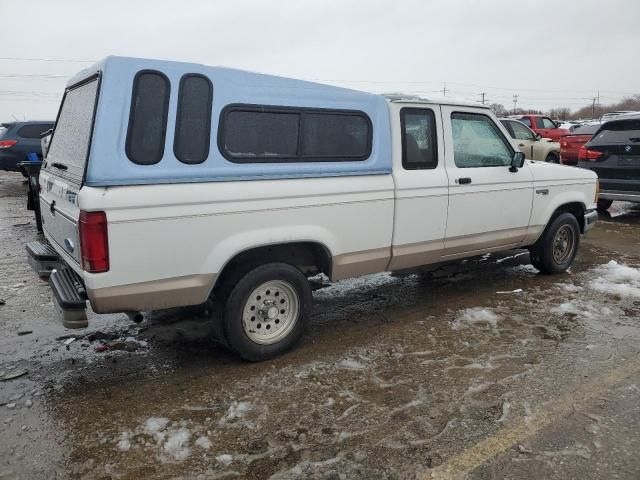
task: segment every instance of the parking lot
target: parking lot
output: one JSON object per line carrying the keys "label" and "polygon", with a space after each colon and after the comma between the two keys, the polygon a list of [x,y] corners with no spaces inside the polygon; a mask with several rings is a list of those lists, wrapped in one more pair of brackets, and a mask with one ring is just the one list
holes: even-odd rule
{"label": "parking lot", "polygon": [[431,273],[381,274],[335,284],[316,292],[311,328],[295,351],[266,363],[245,363],[213,343],[201,307],[147,315],[143,323],[133,324],[123,315],[92,316],[87,331],[68,331],[58,324],[48,285],[31,273],[23,244],[38,237],[32,214],[25,209],[26,184],[20,174],[0,173],[0,378],[0,474],[0,478],[352,478],[640,478],[640,274],[640,208],[618,202],[583,240],[576,262],[567,275],[543,276],[530,266],[526,252],[488,255]]}

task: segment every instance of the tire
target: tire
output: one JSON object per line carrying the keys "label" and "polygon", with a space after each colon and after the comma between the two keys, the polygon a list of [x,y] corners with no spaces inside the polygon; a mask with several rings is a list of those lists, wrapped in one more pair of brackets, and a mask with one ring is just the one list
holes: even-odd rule
{"label": "tire", "polygon": [[542,273],[547,274],[561,273],[567,270],[572,263],[577,253],[580,241],[580,228],[577,219],[573,214],[565,212],[560,214],[551,221],[543,233],[542,237],[530,249],[530,254],[531,264]]}
{"label": "tire", "polygon": [[300,270],[288,264],[279,262],[260,265],[244,274],[231,290],[225,304],[222,324],[226,344],[244,359],[250,361],[263,361],[279,355],[293,347],[302,336],[309,318],[312,302],[311,288],[306,278]]}
{"label": "tire", "polygon": [[549,163],[552,163],[559,164],[559,157],[557,154],[553,153],[549,153],[546,158],[545,161]]}
{"label": "tire", "polygon": [[611,206],[613,202],[613,200],[612,200],[601,199],[597,201],[597,211],[602,212],[604,212],[608,210]]}

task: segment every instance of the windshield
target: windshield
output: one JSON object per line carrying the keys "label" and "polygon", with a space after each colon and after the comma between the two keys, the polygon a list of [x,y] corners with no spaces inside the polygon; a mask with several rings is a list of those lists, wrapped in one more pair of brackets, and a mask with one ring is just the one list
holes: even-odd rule
{"label": "windshield", "polygon": [[60,112],[51,141],[47,157],[46,169],[79,184],[82,180],[89,151],[98,86],[98,76],[91,80],[67,91]]}

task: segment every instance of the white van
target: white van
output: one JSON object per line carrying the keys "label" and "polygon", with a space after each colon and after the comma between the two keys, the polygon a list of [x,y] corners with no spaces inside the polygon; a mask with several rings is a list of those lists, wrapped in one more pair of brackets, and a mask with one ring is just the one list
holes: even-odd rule
{"label": "white van", "polygon": [[296,80],[188,63],[109,57],[69,80],[40,178],[40,200],[46,244],[32,243],[27,246],[34,267],[49,278],[56,302],[67,326],[86,326],[86,298],[95,312],[137,312],[216,301],[224,313],[216,320],[220,339],[247,360],[261,360],[281,353],[299,340],[310,314],[312,299],[308,278],[323,272],[333,281],[382,271],[399,270],[507,249],[529,248],[533,265],[544,273],[564,272],[573,261],[581,237],[596,221],[597,175],[587,170],[526,160],[491,110],[480,105],[397,96],[382,96]]}

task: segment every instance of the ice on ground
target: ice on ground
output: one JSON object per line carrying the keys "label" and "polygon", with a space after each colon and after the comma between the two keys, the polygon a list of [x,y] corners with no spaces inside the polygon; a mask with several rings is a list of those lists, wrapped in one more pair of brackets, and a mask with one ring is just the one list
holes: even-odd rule
{"label": "ice on ground", "polygon": [[597,305],[593,302],[583,302],[577,303],[571,301],[565,302],[555,307],[551,308],[551,313],[560,314],[558,315],[571,314],[580,317],[590,318],[607,317],[611,316],[614,312],[609,307]]}
{"label": "ice on ground", "polygon": [[344,359],[338,363],[338,367],[345,369],[354,370],[360,370],[365,368],[365,366],[361,363],[356,360],[352,359]]}
{"label": "ice on ground", "polygon": [[197,439],[196,438],[195,444],[201,448],[207,450],[212,446],[212,444],[210,440],[205,436],[202,436]]}
{"label": "ice on ground", "polygon": [[557,287],[569,293],[575,293],[579,292],[583,290],[583,287],[575,285],[572,283],[560,283],[555,285],[557,286]]}
{"label": "ice on ground", "polygon": [[144,429],[144,432],[150,435],[155,435],[165,430],[169,422],[169,418],[159,417],[150,417],[145,421],[143,429]]}
{"label": "ice on ground", "polygon": [[190,456],[191,451],[188,445],[191,435],[188,429],[184,428],[180,428],[169,435],[163,447],[164,452],[171,456],[176,460],[184,460]]}
{"label": "ice on ground", "polygon": [[233,460],[233,456],[229,454],[222,454],[215,457],[218,462],[225,466],[228,466]]}
{"label": "ice on ground", "polygon": [[527,273],[538,274],[539,272],[533,265],[527,264],[522,264],[524,265],[519,265],[515,267],[513,267],[513,270],[518,272]]}
{"label": "ice on ground", "polygon": [[497,328],[497,323],[500,318],[497,314],[490,309],[477,307],[472,308],[468,308],[461,311],[451,323],[451,328],[457,330],[478,324],[487,324],[492,328]]}
{"label": "ice on ground", "polygon": [[253,408],[251,403],[246,401],[234,401],[230,406],[225,416],[220,419],[220,423],[223,424],[228,422],[237,418],[244,418]]}
{"label": "ice on ground", "polygon": [[590,288],[608,294],[623,298],[640,298],[640,269],[621,264],[612,259],[608,264],[599,267],[595,270],[600,276],[589,283]]}
{"label": "ice on ground", "polygon": [[117,444],[117,448],[122,451],[128,451],[131,447],[130,437],[130,433],[128,432],[122,432],[120,438],[120,439]]}

